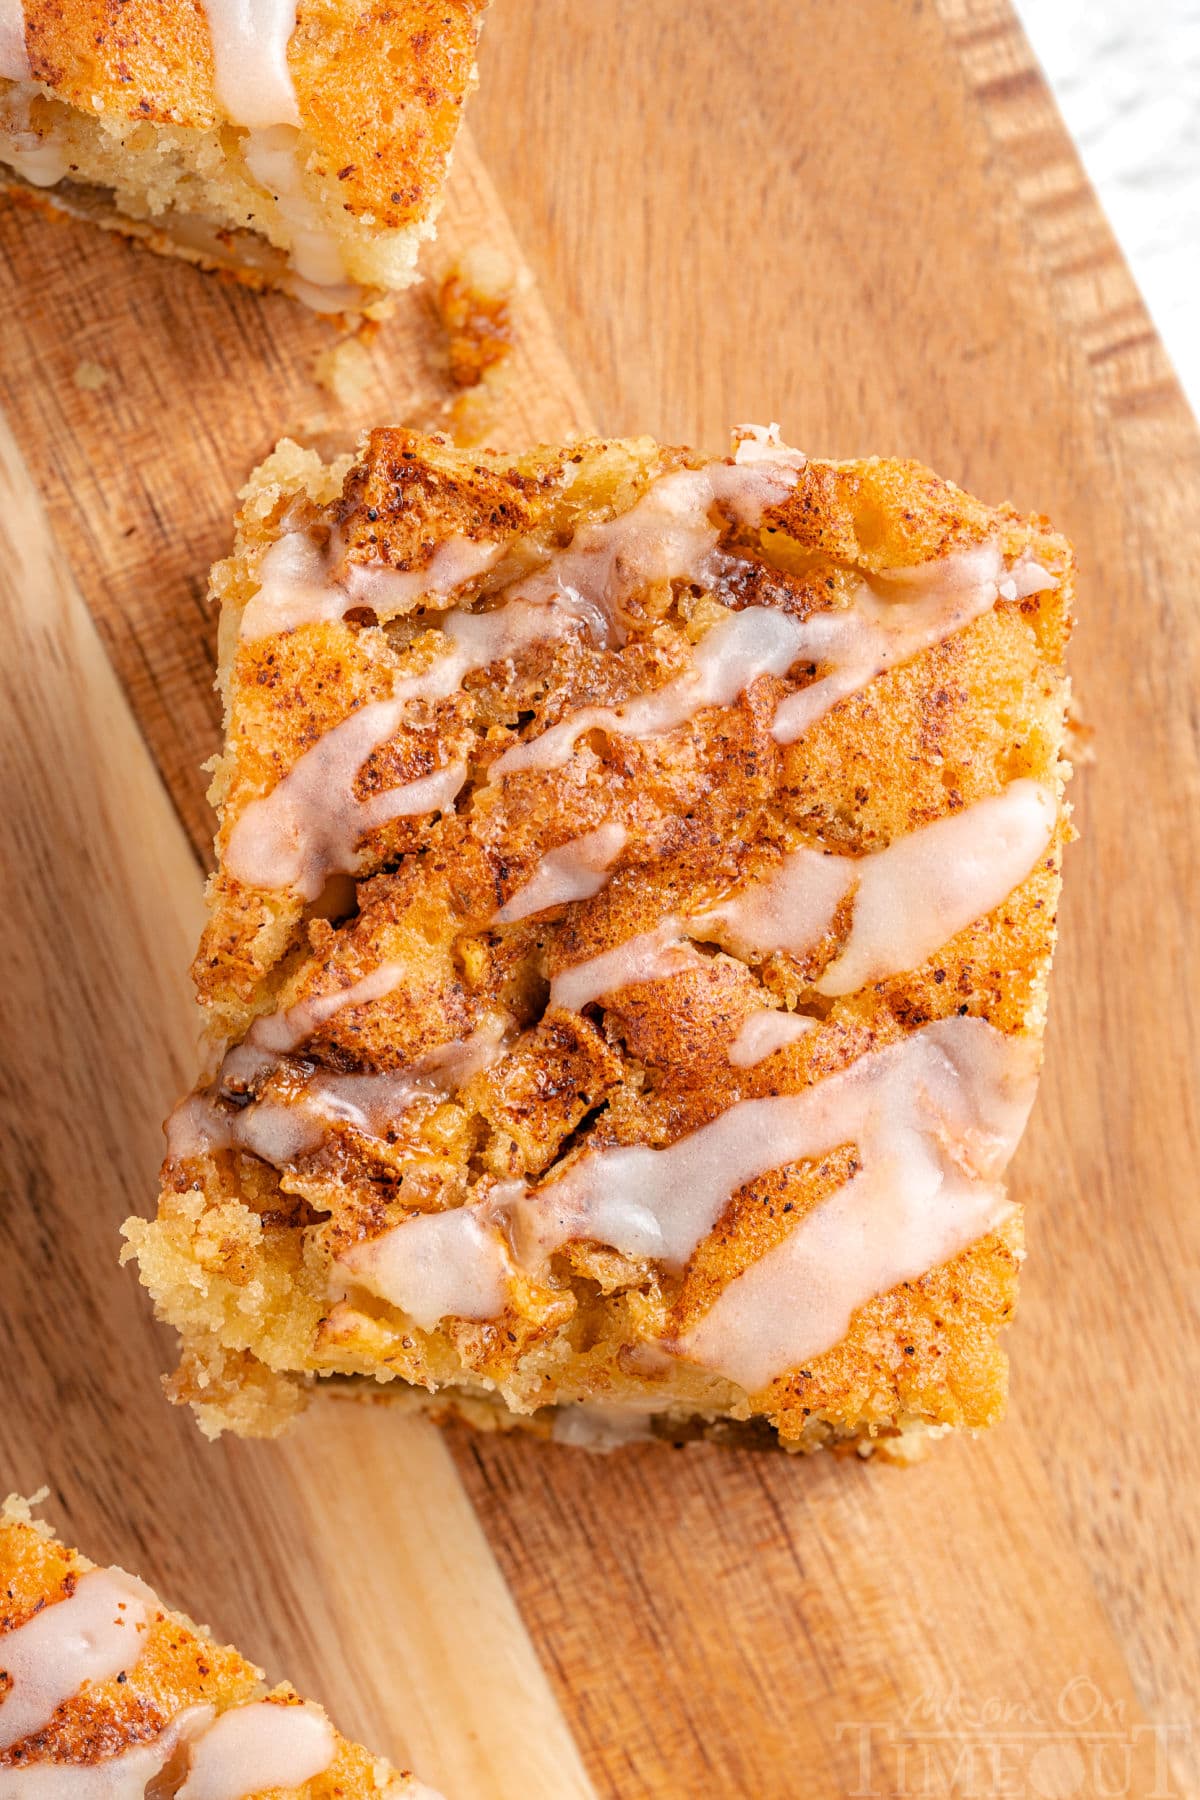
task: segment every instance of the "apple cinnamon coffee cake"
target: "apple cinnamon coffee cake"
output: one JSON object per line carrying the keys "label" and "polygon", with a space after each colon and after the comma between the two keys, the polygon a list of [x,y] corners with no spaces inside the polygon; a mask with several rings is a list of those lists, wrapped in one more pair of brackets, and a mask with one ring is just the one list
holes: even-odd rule
{"label": "apple cinnamon coffee cake", "polygon": [[412,280],[419,243],[431,234],[465,98],[474,82],[477,38],[487,0],[193,0],[124,0],[117,8],[72,0],[5,0],[0,5],[0,184],[207,268],[226,270],[251,286],[283,288],[322,311],[364,310]]}
{"label": "apple cinnamon coffee cake", "polygon": [[0,1800],[172,1800],[412,1800],[439,1800],[432,1790],[339,1735],[319,1706],[303,1700],[288,1683],[268,1688],[260,1670],[184,1616],[167,1610],[144,1583],[118,1568],[102,1568],[60,1543],[23,1500],[10,1496],[0,1511],[0,1751]]}
{"label": "apple cinnamon coffee cake", "polygon": [[209,919],[193,970],[213,1043],[211,1068],[171,1118],[158,1218],[125,1227],[143,1279],[183,1342],[170,1390],[211,1431],[275,1432],[322,1376],[389,1385],[468,1413],[577,1437],[590,1424],[661,1434],[750,1423],[792,1448],[984,1426],[1002,1411],[1007,1370],[998,1338],[1014,1307],[1022,1218],[1002,1179],[1035,1097],[1066,820],[1063,751],[1071,550],[1042,520],[987,507],[914,462],[807,460],[762,428],[744,428],[726,458],[640,441],[586,442],[511,458],[396,429],[373,432],[359,455],[331,465],[285,441],[246,488],[234,555],[215,569],[228,734],[211,793],[220,817]]}

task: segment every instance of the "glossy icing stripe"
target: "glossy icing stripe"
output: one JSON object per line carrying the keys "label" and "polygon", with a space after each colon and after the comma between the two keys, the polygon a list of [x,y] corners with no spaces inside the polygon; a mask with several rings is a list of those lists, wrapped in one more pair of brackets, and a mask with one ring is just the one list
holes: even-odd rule
{"label": "glossy icing stripe", "polygon": [[697,646],[687,670],[661,687],[629,699],[617,707],[586,707],[528,740],[511,746],[491,765],[490,781],[530,770],[552,770],[562,767],[571,757],[580,738],[592,730],[635,739],[655,738],[692,721],[703,709],[729,707],[763,675],[784,676],[799,656],[803,627],[789,615],[771,607],[752,607],[730,613],[713,625]]}
{"label": "glossy icing stripe", "polygon": [[217,1715],[209,1704],[188,1707],[177,1713],[157,1739],[134,1745],[114,1756],[86,1765],[40,1762],[0,1769],[0,1800],[144,1800],[148,1785],[181,1753],[187,1769],[180,1786],[171,1790],[178,1800],[247,1800],[268,1790],[296,1789],[327,1771],[337,1755],[337,1737],[327,1718],[313,1706],[254,1701],[231,1707]]}
{"label": "glossy icing stripe", "polygon": [[[293,889],[315,899],[328,872],[352,870],[362,835],[393,818],[447,807],[467,777],[459,764],[428,777],[360,803],[352,792],[363,763],[401,726],[410,702],[443,699],[458,690],[466,673],[584,625],[602,642],[619,630],[623,596],[652,580],[687,577],[720,583],[719,529],[708,515],[717,505],[750,524],[788,493],[799,471],[773,460],[744,465],[717,463],[660,477],[634,507],[617,519],[585,527],[541,570],[511,586],[503,603],[486,612],[455,611],[439,621],[446,647],[421,675],[399,678],[392,697],[370,703],[326,733],[265,797],[250,803],[234,824],[225,856],[228,871],[250,886]],[[618,706],[584,708],[529,740],[511,745],[490,767],[488,779],[563,766],[585,733],[597,729],[637,739],[658,736],[687,723],[706,707],[731,705],[762,675],[784,676],[799,659],[825,665],[828,672],[779,704],[772,729],[780,742],[792,742],[831,707],[886,668],[929,647],[1005,597],[1035,591],[1053,578],[1029,561],[1006,573],[998,545],[990,542],[933,563],[864,582],[849,607],[800,621],[776,608],[749,607],[720,619],[700,642],[685,673]],[[245,610],[241,624],[249,638],[342,614],[355,604],[409,605],[420,591],[443,597],[493,564],[499,547],[453,539],[423,572],[356,568],[334,582],[330,555],[298,532],[276,542],[262,559],[262,585]]]}
{"label": "glossy icing stripe", "polygon": [[[698,471],[680,470],[656,479],[634,506],[616,518],[581,525],[568,544],[527,575],[503,588],[500,607],[485,614],[452,614],[430,621],[453,634],[462,618],[494,621],[510,607],[540,608],[546,637],[561,635],[568,625],[586,625],[597,643],[621,641],[623,603],[640,588],[655,582],[688,579],[718,581],[725,563],[716,554],[721,530],[708,516],[718,502],[742,522],[756,522],[768,505],[784,498],[796,479],[796,469],[772,457],[745,471],[719,463]],[[381,565],[346,563],[344,544],[337,532],[323,549],[308,531],[288,532],[266,550],[259,568],[260,589],[245,606],[239,635],[248,642],[310,622],[339,618],[356,606],[368,606],[383,618],[407,611],[424,598],[446,598],[491,568],[513,544],[454,537],[439,546],[425,568],[400,571]]]}
{"label": "glossy icing stripe", "polygon": [[425,567],[400,571],[381,564],[346,563],[344,546],[336,534],[323,549],[308,530],[296,530],[279,537],[264,553],[258,571],[259,588],[246,604],[239,622],[239,638],[246,644],[312,624],[339,620],[354,608],[369,608],[381,621],[408,612],[419,603],[448,597],[495,565],[505,546],[456,536],[441,544]]}
{"label": "glossy icing stripe", "polygon": [[201,0],[208,20],[214,63],[214,83],[218,101],[231,123],[256,131],[283,125],[299,127],[300,116],[288,63],[288,47],[296,26],[298,0]]}
{"label": "glossy icing stripe", "polygon": [[1052,788],[1021,778],[998,793],[894,841],[886,850],[860,859],[854,866],[853,918],[849,936],[841,951],[815,984],[820,993],[833,997],[849,994],[872,982],[922,965],[961,931],[998,908],[1029,875],[1048,848],[1055,826],[1057,806]]}
{"label": "glossy icing stripe", "polygon": [[21,82],[30,80],[32,74],[26,46],[24,8],[21,0],[0,0],[0,78]]}
{"label": "glossy icing stripe", "polygon": [[306,900],[317,900],[330,873],[353,873],[358,866],[360,841],[369,833],[396,819],[450,810],[467,779],[467,765],[454,761],[424,776],[361,798],[354,791],[364,765],[399,730],[408,700],[402,697],[367,703],[321,737],[294,765],[267,795],[248,804],[235,821],[224,854],[224,872],[250,887],[268,890],[291,889]]}
{"label": "glossy icing stripe", "polygon": [[670,914],[657,927],[554,975],[550,985],[549,1004],[574,1011],[633,984],[665,979],[701,965],[702,959],[685,937],[683,920]]}
{"label": "glossy icing stripe", "polygon": [[208,19],[214,62],[214,83],[217,101],[231,122],[246,131],[241,153],[252,178],[274,199],[277,224],[283,228],[296,297],[307,298],[308,288],[339,290],[348,278],[341,246],[308,191],[301,159],[299,131],[302,121],[288,62],[288,49],[297,24],[298,0],[201,0]]}
{"label": "glossy icing stripe", "polygon": [[[593,1241],[680,1272],[742,1187],[768,1173],[854,1143],[865,1180],[847,1182],[823,1228],[808,1226],[800,1251],[810,1288],[785,1294],[769,1309],[814,1356],[844,1333],[846,1310],[954,1254],[1003,1217],[1005,1204],[997,1184],[1023,1129],[1035,1092],[1038,1051],[1034,1042],[1006,1037],[981,1020],[953,1017],[928,1026],[796,1094],[741,1101],[669,1147],[619,1146],[584,1154],[565,1175],[534,1190],[503,1183],[478,1204],[411,1219],[355,1248],[341,1270],[423,1323],[447,1316],[497,1317],[512,1245],[518,1266],[536,1274],[555,1252],[571,1241]],[[757,1375],[779,1346],[750,1342],[740,1305],[731,1299],[729,1312],[670,1347],[709,1366]],[[813,1244],[823,1244],[838,1266],[826,1279],[813,1275]],[[756,1282],[785,1288],[790,1264],[785,1256]]]}
{"label": "glossy icing stripe", "polygon": [[754,1067],[777,1051],[809,1035],[819,1028],[819,1020],[805,1014],[788,1012],[764,1006],[747,1016],[728,1049],[729,1062],[736,1067]]}
{"label": "glossy icing stripe", "polygon": [[699,643],[688,671],[661,687],[634,696],[617,707],[586,707],[523,743],[513,745],[491,766],[490,780],[529,770],[553,770],[568,762],[580,738],[593,729],[636,739],[653,738],[691,721],[704,707],[732,705],[761,675],[785,676],[796,663],[813,663],[827,672],[779,703],[771,730],[776,740],[785,745],[795,741],[836,705],[870,683],[878,675],[944,640],[992,608],[1002,592],[1011,599],[1053,583],[1037,564],[1020,565],[1007,573],[999,546],[990,541],[971,550],[860,583],[849,605],[800,620],[777,609],[749,607],[717,623]]}
{"label": "glossy icing stripe", "polygon": [[155,1598],[143,1584],[117,1570],[96,1569],[81,1574],[71,1595],[46,1607],[21,1626],[0,1637],[0,1663],[11,1681],[0,1701],[0,1750],[4,1750],[47,1725],[59,1705],[75,1694],[84,1682],[104,1682],[136,1666]]}
{"label": "glossy icing stripe", "polygon": [[[418,1102],[444,1100],[503,1056],[509,1020],[498,1016],[488,1020],[467,1038],[443,1045],[405,1067],[360,1074],[343,1074],[321,1068],[308,1074],[307,1065],[283,1064],[280,1055],[247,1042],[227,1054],[217,1078],[217,1091],[195,1094],[184,1100],[167,1121],[167,1155],[177,1160],[237,1148],[282,1169],[319,1147],[335,1127],[344,1124],[364,1138],[385,1141],[392,1126]],[[268,1079],[279,1066],[286,1066],[292,1078],[285,1095],[265,1094],[245,1104],[227,1101],[230,1084],[250,1085]]]}
{"label": "glossy icing stripe", "polygon": [[337,1266],[358,1285],[398,1306],[422,1329],[430,1331],[446,1316],[478,1321],[494,1318],[503,1313],[514,1266],[504,1237],[488,1219],[471,1207],[414,1216],[403,1224],[351,1248]]}
{"label": "glossy icing stripe", "polygon": [[774,717],[773,736],[784,746],[796,741],[839,703],[865,688],[878,676],[942,642],[992,609],[999,598],[1015,599],[1055,584],[1053,578],[1033,562],[1024,562],[1007,571],[999,545],[992,540],[932,562],[861,580],[848,607],[812,615],[806,622],[797,658],[825,670],[814,681],[782,701]]}
{"label": "glossy icing stripe", "polygon": [[242,1800],[268,1789],[295,1788],[327,1771],[336,1755],[337,1738],[328,1720],[315,1708],[304,1705],[281,1705],[263,1701],[233,1707],[220,1714],[190,1745],[189,1771],[176,1800]]}
{"label": "glossy icing stripe", "polygon": [[838,955],[814,983],[818,992],[833,997],[855,992],[868,983],[918,967],[966,927],[993,911],[1031,872],[1051,841],[1057,811],[1052,789],[1021,778],[994,795],[898,838],[881,850],[857,858],[829,855],[805,846],[788,853],[772,871],[708,911],[683,918],[672,914],[654,928],[598,956],[554,974],[550,1002],[575,1011],[635,981],[665,979],[697,963],[688,939],[709,938],[751,963],[781,951],[803,957],[831,930],[843,901],[852,906],[848,935]]}
{"label": "glossy icing stripe", "polygon": [[246,1042],[255,1049],[286,1053],[300,1047],[324,1024],[341,1011],[360,1007],[386,997],[402,983],[407,972],[407,964],[397,959],[384,962],[349,984],[312,995],[279,1012],[258,1017],[248,1032]]}
{"label": "glossy icing stripe", "polygon": [[[580,528],[568,546],[539,571],[508,588],[501,604],[482,612],[455,611],[439,620],[445,647],[421,675],[398,678],[392,696],[359,708],[305,752],[269,794],[249,804],[235,822],[225,853],[225,868],[246,885],[269,889],[292,888],[308,900],[316,898],[329,872],[353,870],[356,846],[367,831],[398,816],[445,808],[465,782],[465,768],[455,787],[449,770],[359,802],[353,791],[363,763],[401,727],[411,702],[440,700],[457,691],[467,673],[585,627],[603,642],[617,626],[623,597],[649,581],[707,573],[721,533],[708,514],[718,503],[744,522],[756,520],[795,483],[796,470],[763,462],[744,468],[718,463],[660,477],[634,507],[617,519]],[[783,613],[757,607],[729,617],[711,631],[697,653],[696,669],[648,700],[629,728],[641,717],[681,722],[703,704],[727,704],[759,673],[787,667],[793,624]],[[322,584],[328,558],[290,535],[274,544],[262,561],[263,586],[247,606],[252,639],[272,614],[276,587],[285,620],[330,617]],[[385,597],[396,577],[379,571],[346,578],[346,606],[368,603],[373,580]],[[537,739],[557,756],[562,731]],[[472,574],[483,566],[482,552],[468,561]],[[530,745],[517,745],[506,755],[530,754]]]}
{"label": "glossy icing stripe", "polygon": [[149,1743],[133,1745],[118,1754],[96,1763],[77,1765],[40,1762],[0,1768],[0,1800],[145,1800],[149,1783],[171,1763],[182,1741],[214,1716],[211,1706],[188,1707],[176,1716],[158,1738]]}
{"label": "glossy icing stripe", "polygon": [[533,874],[495,914],[495,923],[515,922],[555,906],[594,897],[609,881],[613,865],[627,842],[627,830],[618,823],[609,823],[576,838],[542,856]]}
{"label": "glossy icing stripe", "polygon": [[364,705],[327,732],[302,755],[269,793],[246,806],[232,829],[224,858],[226,871],[247,885],[267,889],[291,888],[307,899],[316,899],[329,874],[355,870],[358,845],[366,834],[399,817],[448,809],[467,779],[467,765],[455,762],[427,776],[360,800],[354,791],[364,763],[402,728],[413,705],[435,703],[455,693],[468,673],[514,657],[540,642],[553,640],[581,627],[578,612],[517,598],[488,612],[455,612],[442,623],[445,648],[421,673],[396,678],[391,696]]}

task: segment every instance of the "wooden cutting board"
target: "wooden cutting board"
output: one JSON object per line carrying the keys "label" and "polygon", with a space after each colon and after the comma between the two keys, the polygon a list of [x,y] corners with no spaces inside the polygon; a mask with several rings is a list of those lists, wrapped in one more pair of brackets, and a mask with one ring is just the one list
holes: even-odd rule
{"label": "wooden cutting board", "polygon": [[430,288],[412,293],[372,345],[372,389],[347,409],[313,383],[329,324],[17,206],[0,208],[0,614],[4,1204],[0,1224],[0,1486],[51,1488],[49,1516],[94,1555],[119,1559],[330,1706],[341,1723],[465,1800],[586,1796],[1183,1795],[1197,1791],[1197,1263],[1196,1044],[1200,436],[1005,0],[496,0],[432,272],[485,248],[522,279],[511,370],[489,436],[501,444],[598,427],[722,447],[731,421],[779,418],[789,439],[819,454],[912,453],[990,500],[1044,509],[1077,540],[1083,572],[1073,674],[1095,758],[1080,769],[1043,1095],[1014,1171],[1030,1234],[1008,1422],[984,1441],[945,1443],[915,1470],[715,1449],[634,1447],[603,1461],[572,1449],[438,1430],[390,1409],[321,1401],[283,1444],[208,1444],[156,1391],[172,1349],[115,1253],[119,1219],[152,1205],[161,1115],[191,1076],[195,1029],[186,981],[210,831],[199,767],[218,739],[205,571],[227,544],[236,486],[282,430],[331,446],[369,420],[431,420],[450,397]]}

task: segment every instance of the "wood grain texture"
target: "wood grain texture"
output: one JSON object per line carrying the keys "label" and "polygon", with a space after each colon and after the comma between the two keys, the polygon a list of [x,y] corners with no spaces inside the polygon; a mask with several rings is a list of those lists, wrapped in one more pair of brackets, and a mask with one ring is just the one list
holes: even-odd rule
{"label": "wood grain texture", "polygon": [[[1084,573],[1073,670],[1097,759],[1080,773],[1044,1092],[1015,1172],[1030,1232],[1010,1422],[984,1442],[946,1444],[914,1471],[718,1451],[635,1448],[604,1462],[556,1447],[449,1432],[446,1441],[600,1794],[630,1796],[1186,1794],[1196,1791],[1197,1447],[1189,1413],[1197,1381],[1196,1026],[1185,999],[1197,960],[1200,439],[1008,8],[998,0],[739,0],[497,0],[486,36],[474,137],[538,282],[521,300],[518,364],[496,435],[552,437],[588,423],[720,446],[731,420],[773,417],[814,454],[914,453],[987,498],[1045,510],[1078,541]],[[72,625],[24,641],[4,736],[23,785],[8,860],[6,979],[21,1044],[4,1089],[12,1251],[0,1265],[11,1335],[5,1452],[18,1484],[51,1475],[87,1548],[125,1556],[387,1746],[421,1748],[471,1699],[455,1647],[476,1634],[410,1545],[438,1541],[425,1471],[439,1444],[387,1410],[318,1409],[286,1448],[204,1446],[152,1391],[166,1352],[128,1281],[108,1271],[113,1222],[148,1192],[160,1111],[188,1062],[184,977],[194,927],[195,871],[75,602]],[[232,491],[281,428],[328,444],[370,417],[431,418],[447,397],[428,297],[412,295],[372,347],[379,385],[348,420],[310,380],[329,326],[68,227],[0,211],[0,393],[59,545],[198,855],[208,835],[196,766],[216,740],[204,571],[228,541]],[[517,253],[469,145],[453,179],[439,257],[481,241]],[[465,1723],[479,1728],[506,1679],[518,1735],[546,1712],[538,1671],[488,1650],[489,1696]],[[348,1571],[388,1569],[352,1634]],[[123,768],[121,803],[100,800],[90,765],[103,751]],[[71,381],[83,357],[114,371],[94,394]],[[417,1627],[389,1609],[393,1569]],[[491,1588],[496,1645],[515,1624]],[[375,1633],[393,1633],[383,1666],[370,1663]],[[92,709],[73,719],[81,665]],[[83,1335],[125,1359],[77,1353]]]}

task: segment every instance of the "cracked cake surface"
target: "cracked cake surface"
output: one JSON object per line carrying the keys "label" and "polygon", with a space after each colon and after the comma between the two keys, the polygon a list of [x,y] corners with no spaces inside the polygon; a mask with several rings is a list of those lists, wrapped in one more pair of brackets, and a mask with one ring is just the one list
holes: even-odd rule
{"label": "cracked cake surface", "polygon": [[207,926],[193,969],[213,1048],[204,1080],[171,1117],[158,1218],[125,1227],[143,1279],[183,1344],[170,1391],[211,1431],[276,1432],[324,1376],[381,1384],[466,1413],[568,1437],[747,1428],[796,1448],[899,1441],[992,1422],[1003,1409],[1007,1370],[998,1337],[1014,1306],[1022,1219],[1002,1180],[1035,1095],[1064,839],[1064,655],[1072,587],[1071,548],[1043,520],[984,505],[912,461],[805,459],[764,428],[743,428],[727,457],[637,440],[591,441],[507,457],[389,428],[334,465],[284,441],[245,489],[234,554],[215,569],[227,735],[211,792],[220,820]]}
{"label": "cracked cake surface", "polygon": [[304,1700],[288,1682],[269,1687],[260,1669],[181,1613],[167,1610],[146,1583],[118,1568],[99,1567],[59,1541],[25,1501],[11,1495],[0,1509],[0,1666],[5,1678],[0,1698],[0,1794],[11,1800],[184,1800],[440,1800],[434,1791],[338,1733],[320,1707]]}
{"label": "cracked cake surface", "polygon": [[253,286],[283,288],[322,312],[367,311],[413,280],[419,243],[431,235],[466,97],[475,81],[476,46],[487,0],[265,0],[249,8],[235,0],[126,0],[117,8],[91,0],[8,0],[0,10],[0,183],[51,210],[75,214]]}

